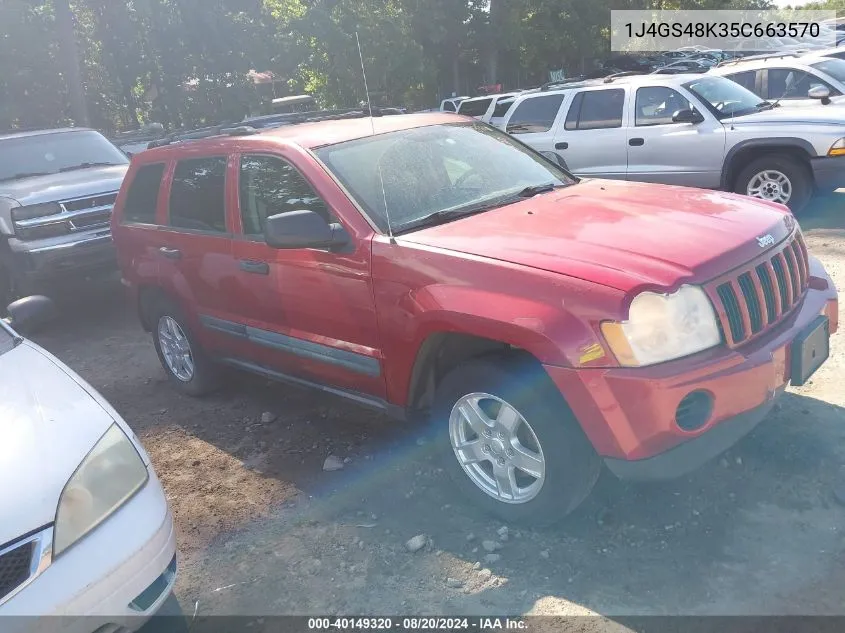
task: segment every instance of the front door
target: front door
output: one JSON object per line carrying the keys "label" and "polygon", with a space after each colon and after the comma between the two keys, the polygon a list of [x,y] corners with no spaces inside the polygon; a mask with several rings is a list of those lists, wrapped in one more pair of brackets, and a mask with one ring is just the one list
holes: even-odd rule
{"label": "front door", "polygon": [[675,89],[665,86],[645,86],[637,89],[634,98],[634,106],[629,114],[627,129],[628,180],[708,188],[720,187],[721,172],[725,153],[725,128],[709,111],[698,108],[705,120],[699,123],[673,123],[672,118],[674,113],[680,110],[694,109],[690,100]]}
{"label": "front door", "polygon": [[269,216],[302,209],[315,211],[331,223],[340,221],[309,182],[291,163],[279,156],[267,154],[245,154],[240,157],[238,192],[241,233],[233,243],[234,255],[238,265],[236,287],[233,299],[239,307],[238,324],[243,325],[248,344],[248,361],[286,374],[381,398],[385,396],[370,270],[370,241],[356,241],[339,251],[307,248],[280,250],[268,247],[263,238],[264,220]]}

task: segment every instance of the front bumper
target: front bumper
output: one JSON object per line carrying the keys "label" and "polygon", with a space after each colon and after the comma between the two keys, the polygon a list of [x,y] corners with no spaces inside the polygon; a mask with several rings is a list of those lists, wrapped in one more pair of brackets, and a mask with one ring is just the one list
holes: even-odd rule
{"label": "front bumper", "polygon": [[7,267],[16,281],[22,284],[64,280],[69,277],[83,279],[87,276],[117,271],[116,253],[109,229],[96,232],[70,236],[65,236],[73,239],[51,240],[43,240],[39,242],[26,242],[13,238],[9,239],[4,259]]}
{"label": "front bumper", "polygon": [[817,189],[824,191],[832,191],[845,186],[845,156],[837,156],[835,157],[821,157],[812,159],[810,164],[813,172],[814,181]]}
{"label": "front bumper", "polygon": [[147,485],[117,512],[82,540],[63,553],[35,580],[0,608],[3,633],[92,633],[105,625],[117,625],[135,631],[158,611],[170,595],[175,581],[175,566],[176,546],[174,525],[162,488],[152,471]]}
{"label": "front bumper", "polygon": [[[818,262],[811,259],[811,274],[819,280],[809,290],[797,310],[763,337],[736,350],[717,348],[683,359],[645,368],[574,369],[546,366],[547,372],[563,394],[592,444],[613,472],[627,479],[666,479],[687,473],[730,447],[763,419],[790,381],[791,342],[822,313],[829,318],[831,334],[837,330],[838,305],[835,287]],[[694,431],[683,430],[676,422],[676,412],[682,400],[693,391],[702,391],[712,395],[712,407],[705,423]],[[824,280],[827,289],[817,289]]]}

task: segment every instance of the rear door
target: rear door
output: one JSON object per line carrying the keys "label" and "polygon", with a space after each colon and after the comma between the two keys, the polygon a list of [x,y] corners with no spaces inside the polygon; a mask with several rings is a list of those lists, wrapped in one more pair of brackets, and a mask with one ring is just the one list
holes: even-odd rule
{"label": "rear door", "polygon": [[158,235],[159,277],[161,285],[168,289],[171,295],[176,296],[207,350],[218,352],[237,350],[237,343],[215,328],[199,327],[210,319],[229,320],[238,309],[231,296],[237,267],[232,253],[232,231],[227,218],[227,188],[233,185],[227,174],[229,158],[225,155],[178,160],[173,167],[164,224]]}
{"label": "rear door", "polygon": [[564,159],[569,169],[579,176],[625,179],[627,169],[626,132],[623,126],[627,107],[625,87],[581,90],[573,95],[562,125],[558,125],[554,140],[553,147]]}
{"label": "rear door", "polygon": [[628,180],[652,182],[707,188],[719,188],[725,151],[726,133],[724,127],[710,112],[703,108],[695,108],[704,118],[700,123],[676,123],[672,121],[673,114],[679,110],[694,108],[689,96],[681,93],[678,89],[666,86],[640,86],[634,92],[634,105],[630,113],[627,128],[628,141],[627,148]]}
{"label": "rear door", "polygon": [[555,130],[563,115],[567,98],[571,99],[571,95],[561,92],[548,94],[538,94],[527,96],[512,107],[505,124],[506,131],[539,152],[555,152]]}
{"label": "rear door", "polygon": [[[370,268],[370,241],[356,237],[354,229],[343,222],[317,189],[292,162],[300,156],[285,157],[265,153],[245,154],[239,156],[238,179],[239,234],[233,246],[237,267],[232,300],[238,307],[238,314],[231,318],[237,326],[242,326],[248,342],[247,361],[320,384],[383,398],[384,387]],[[269,247],[263,239],[264,220],[269,216],[304,209],[315,211],[329,223],[342,223],[351,237],[351,243],[339,250],[305,248],[280,250]]]}

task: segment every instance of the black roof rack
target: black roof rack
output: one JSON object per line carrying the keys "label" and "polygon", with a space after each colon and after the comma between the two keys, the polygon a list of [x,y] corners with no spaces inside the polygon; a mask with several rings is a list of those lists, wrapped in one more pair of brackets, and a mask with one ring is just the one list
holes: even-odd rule
{"label": "black roof rack", "polygon": [[794,52],[782,52],[778,53],[767,53],[736,58],[722,61],[717,64],[716,67],[720,67],[732,65],[748,61],[754,61],[790,57],[797,57],[798,55]]}
{"label": "black roof rack", "polygon": [[622,71],[615,73],[611,74],[601,79],[602,83],[612,83],[615,79],[623,77],[644,75],[648,73],[642,71]]}
{"label": "black roof rack", "polygon": [[[314,122],[368,117],[370,112],[366,108],[339,110],[321,110],[297,113],[290,113],[249,118],[237,123],[229,123],[193,130],[172,133],[164,138],[153,141],[148,144],[147,149],[194,141],[217,136],[247,136],[257,134],[264,130],[291,125]],[[382,108],[372,107],[372,117],[404,114],[401,108]]]}
{"label": "black roof rack", "polygon": [[560,80],[547,82],[539,87],[539,91],[545,91],[554,89],[560,86],[581,82],[585,80],[585,77],[581,76]]}

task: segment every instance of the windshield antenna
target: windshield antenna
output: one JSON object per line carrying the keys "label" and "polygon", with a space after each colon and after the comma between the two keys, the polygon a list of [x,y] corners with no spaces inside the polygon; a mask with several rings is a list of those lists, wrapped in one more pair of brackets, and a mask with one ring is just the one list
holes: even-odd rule
{"label": "windshield antenna", "polygon": [[[374,120],[370,96],[367,81],[364,61],[358,33],[356,30],[356,41],[362,68],[362,72],[369,116],[371,125],[371,129],[372,137],[376,135]],[[391,243],[395,244],[396,241],[393,235],[387,204],[385,187],[381,169],[381,160],[379,159],[376,166],[378,171],[379,178],[383,196],[386,224],[387,222],[388,235]]]}

